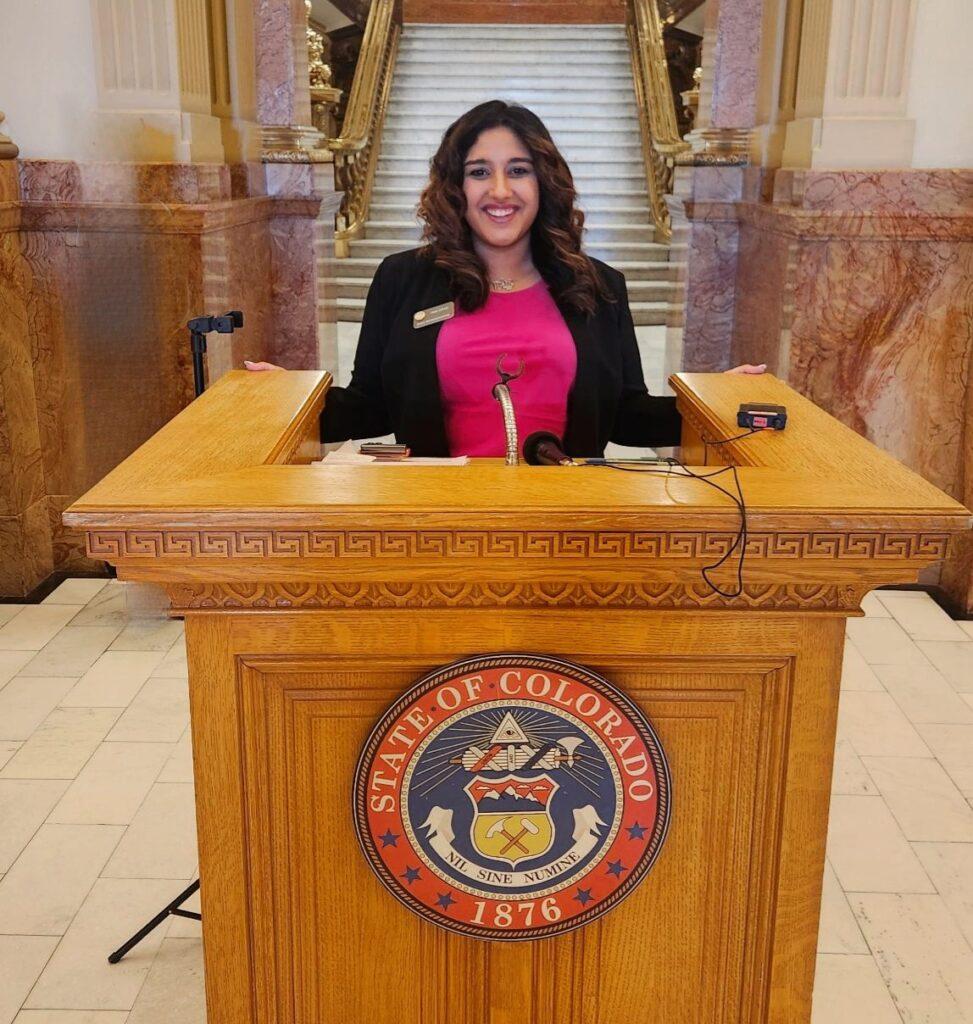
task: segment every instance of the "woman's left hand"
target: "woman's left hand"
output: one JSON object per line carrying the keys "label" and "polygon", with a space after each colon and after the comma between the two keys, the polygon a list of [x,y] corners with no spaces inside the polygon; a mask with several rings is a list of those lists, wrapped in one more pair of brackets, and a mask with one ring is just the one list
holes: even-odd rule
{"label": "woman's left hand", "polygon": [[723,372],[730,374],[763,374],[766,370],[767,364],[742,364]]}

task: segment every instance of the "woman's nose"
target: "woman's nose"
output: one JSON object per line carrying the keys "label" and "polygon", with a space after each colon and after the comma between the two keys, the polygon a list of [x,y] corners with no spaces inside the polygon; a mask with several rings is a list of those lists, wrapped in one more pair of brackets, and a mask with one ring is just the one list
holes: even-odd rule
{"label": "woman's nose", "polygon": [[491,191],[496,198],[504,198],[508,197],[512,194],[508,179],[503,173],[498,173],[493,179]]}

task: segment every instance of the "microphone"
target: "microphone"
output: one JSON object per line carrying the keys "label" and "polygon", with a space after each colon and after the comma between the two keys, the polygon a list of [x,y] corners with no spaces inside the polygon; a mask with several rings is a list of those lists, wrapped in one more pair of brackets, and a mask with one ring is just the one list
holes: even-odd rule
{"label": "microphone", "polygon": [[527,437],[523,446],[523,455],[526,462],[530,465],[579,465],[564,452],[561,439],[549,431],[536,431]]}

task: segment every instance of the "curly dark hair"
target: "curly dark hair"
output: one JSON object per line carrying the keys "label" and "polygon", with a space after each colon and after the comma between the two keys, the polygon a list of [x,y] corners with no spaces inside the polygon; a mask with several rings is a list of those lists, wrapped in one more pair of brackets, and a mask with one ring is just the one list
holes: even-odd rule
{"label": "curly dark hair", "polygon": [[593,315],[599,298],[614,302],[614,296],[591,259],[582,250],[583,212],[575,207],[576,194],[571,171],[541,119],[526,107],[492,99],[473,108],[449,125],[430,164],[430,177],[416,209],[424,225],[422,238],[425,243],[423,253],[448,272],[455,297],[461,308],[470,312],[484,306],[490,292],[486,268],[473,247],[472,232],[466,218],[466,201],[463,188],[465,159],[482,131],[504,126],[516,134],[531,154],[539,186],[539,210],[531,229],[531,248],[534,264],[558,301],[585,315]]}

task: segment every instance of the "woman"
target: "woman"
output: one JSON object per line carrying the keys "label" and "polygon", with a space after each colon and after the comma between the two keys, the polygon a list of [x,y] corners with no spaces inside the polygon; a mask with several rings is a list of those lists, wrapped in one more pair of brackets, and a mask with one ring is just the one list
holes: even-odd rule
{"label": "woman", "polygon": [[[575,456],[602,456],[608,441],[635,447],[678,445],[681,421],[672,398],[650,396],[646,390],[623,275],[582,252],[583,213],[575,207],[576,194],[569,168],[540,119],[526,108],[494,99],[471,109],[448,128],[431,163],[430,179],[418,206],[425,246],[383,259],[368,292],[351,383],[329,391],[321,422],[323,441],[380,436],[391,432],[417,456],[503,456],[505,443],[501,411],[492,395],[500,355],[509,371],[523,361],[523,374],[510,383],[520,438],[543,428],[563,438],[565,452]],[[743,366],[729,372],[762,372],[764,367]],[[249,369],[273,369],[270,363],[246,363]]]}

